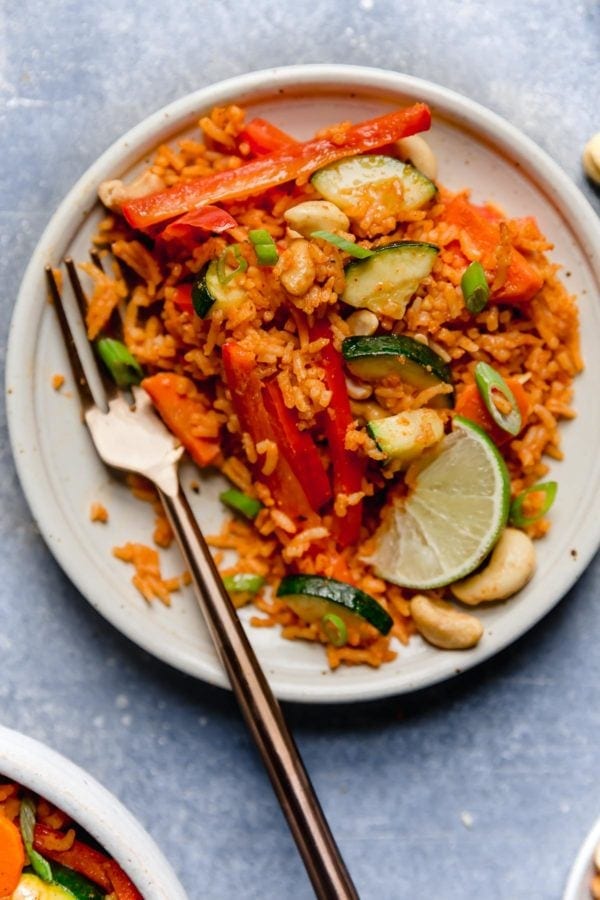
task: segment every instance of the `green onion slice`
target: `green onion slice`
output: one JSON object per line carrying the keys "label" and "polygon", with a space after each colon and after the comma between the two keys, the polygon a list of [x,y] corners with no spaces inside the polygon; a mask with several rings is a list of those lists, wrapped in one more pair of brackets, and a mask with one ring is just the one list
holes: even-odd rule
{"label": "green onion slice", "polygon": [[264,577],[260,575],[252,573],[237,573],[233,575],[224,577],[223,582],[225,587],[228,592],[243,592],[253,594],[258,593],[265,581]]}
{"label": "green onion slice", "polygon": [[275,243],[270,233],[266,229],[262,228],[263,229],[253,229],[248,232],[248,236],[250,241],[255,245],[262,244],[270,244]]}
{"label": "green onion slice", "polygon": [[522,424],[522,420],[520,411],[514,395],[500,374],[491,366],[483,362],[478,362],[474,371],[476,383],[486,408],[496,424],[511,435],[519,434]]}
{"label": "green onion slice", "polygon": [[[517,527],[525,527],[536,522],[544,516],[553,505],[556,495],[558,487],[557,482],[553,481],[535,484],[525,489],[515,497],[510,506],[509,520],[511,524]],[[530,494],[540,493],[545,495],[542,505],[536,513],[530,516],[526,516],[523,512],[523,507]]]}
{"label": "green onion slice", "polygon": [[122,342],[112,338],[101,338],[96,343],[96,348],[101,359],[118,387],[122,389],[138,384],[144,377],[143,369],[128,349]]}
{"label": "green onion slice", "polygon": [[322,628],[328,641],[336,647],[344,646],[347,642],[347,628],[345,623],[341,617],[333,613],[328,613],[322,617],[321,624]]}
{"label": "green onion slice", "polygon": [[24,846],[28,857],[29,863],[37,876],[46,882],[51,882],[53,877],[52,869],[49,862],[35,850],[33,848],[35,821],[36,823],[36,808],[34,800],[28,796],[22,799],[19,815],[19,824]]}
{"label": "green onion slice", "polygon": [[[248,264],[241,252],[239,244],[231,244],[221,253],[217,260],[217,276],[220,284],[224,285],[240,274],[244,273],[248,269]],[[231,264],[230,259],[231,254],[235,260],[235,265]]]}
{"label": "green onion slice", "polygon": [[262,507],[262,503],[258,500],[249,496],[241,491],[231,488],[221,493],[219,497],[222,502],[231,509],[242,514],[249,519],[254,519]]}
{"label": "green onion slice", "polygon": [[258,264],[262,266],[273,266],[277,263],[279,256],[275,244],[258,244],[254,247]]}
{"label": "green onion slice", "polygon": [[374,251],[365,248],[335,234],[324,230],[320,230],[311,233],[310,237],[322,240],[332,244],[352,256],[358,258],[366,258],[373,255]]}
{"label": "green onion slice", "polygon": [[475,314],[480,312],[485,308],[490,296],[490,289],[486,279],[483,267],[479,261],[473,261],[467,268],[463,274],[461,280],[461,288],[466,307],[471,313]]}
{"label": "green onion slice", "polygon": [[254,229],[249,231],[248,236],[254,247],[257,259],[259,265],[268,266],[274,266],[277,262],[279,257],[275,243],[272,237],[266,229]]}

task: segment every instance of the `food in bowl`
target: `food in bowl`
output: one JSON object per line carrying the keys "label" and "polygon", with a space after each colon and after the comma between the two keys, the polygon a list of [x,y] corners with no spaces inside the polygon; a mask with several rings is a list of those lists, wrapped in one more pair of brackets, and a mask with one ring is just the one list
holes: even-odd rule
{"label": "food in bowl", "polygon": [[95,841],[64,813],[47,801],[0,774],[0,896],[5,900],[102,900],[141,900],[142,896],[119,864],[100,848]]}
{"label": "food in bowl", "polygon": [[[494,205],[473,203],[467,190],[452,194],[436,179],[434,158],[419,134],[430,125],[429,109],[417,104],[357,125],[341,122],[304,143],[235,106],[217,108],[200,122],[205,142],[188,137],[157,150],[150,168],[131,184],[102,184],[99,195],[112,212],[101,226],[95,246],[112,251],[116,266],[81,263],[89,278],[88,335],[120,385],[141,381],[164,420],[200,468],[216,467],[232,484],[221,498],[233,515],[210,540],[236,606],[252,602],[258,610],[250,621],[257,627],[280,626],[283,637],[323,643],[330,666],[387,663],[416,630],[438,648],[466,649],[481,640],[483,628],[469,608],[517,594],[536,569],[533,540],[545,534],[557,483],[546,480],[548,459],[561,459],[559,420],[571,418],[572,381],[581,369],[577,308],[547,254],[551,247],[532,218],[510,219]],[[155,550],[132,542],[114,549],[117,556],[135,566],[135,583],[145,597],[167,601],[180,581],[164,582]],[[169,527],[157,507],[156,544],[169,544]],[[133,488],[148,500],[154,495],[136,480]]]}

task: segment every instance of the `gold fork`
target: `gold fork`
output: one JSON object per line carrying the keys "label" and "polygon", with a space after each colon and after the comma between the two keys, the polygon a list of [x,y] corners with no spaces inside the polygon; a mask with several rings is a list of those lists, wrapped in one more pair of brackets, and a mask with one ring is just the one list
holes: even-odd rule
{"label": "gold fork", "polygon": [[[155,485],[191,576],[195,594],[217,652],[227,674],[245,720],[262,758],[302,858],[317,897],[326,900],[358,900],[358,896],[331,832],[278,702],[272,692],[221,579],[208,547],[179,482],[177,463],[183,451],[155,413],[149,397],[142,388],[132,388],[134,402],[131,406],[125,395],[99,371],[95,372],[98,383],[104,385],[105,411],[96,404],[52,268],[48,265],[45,270],[51,298],[54,304],[80,398],[84,418],[99,456],[109,466],[143,475]],[[67,258],[65,265],[81,317],[85,307],[85,296],[73,261]],[[93,354],[86,364],[95,366]]]}

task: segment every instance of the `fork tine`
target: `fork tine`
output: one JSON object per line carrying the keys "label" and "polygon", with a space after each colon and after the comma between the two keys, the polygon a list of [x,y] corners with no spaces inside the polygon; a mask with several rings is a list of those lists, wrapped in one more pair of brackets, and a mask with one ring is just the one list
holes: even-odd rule
{"label": "fork tine", "polygon": [[73,335],[65,311],[61,294],[56,281],[52,267],[47,264],[45,271],[50,294],[54,304],[73,374],[83,410],[85,412],[96,404],[91,392]]}
{"label": "fork tine", "polygon": [[[85,323],[86,312],[87,308],[87,302],[76,267],[71,257],[69,257],[64,260],[72,287],[76,298],[81,317],[83,323]],[[107,403],[118,395],[118,388],[112,379],[108,375],[103,364],[97,363],[95,352],[93,350],[92,354],[105,392]],[[102,270],[101,262],[99,266]]]}

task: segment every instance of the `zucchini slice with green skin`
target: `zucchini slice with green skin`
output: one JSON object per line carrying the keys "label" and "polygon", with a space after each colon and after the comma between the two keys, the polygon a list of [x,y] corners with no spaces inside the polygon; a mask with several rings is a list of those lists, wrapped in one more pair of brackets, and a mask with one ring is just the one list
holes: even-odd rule
{"label": "zucchini slice with green skin", "polygon": [[[415,168],[393,157],[381,155],[363,155],[343,158],[316,171],[311,178],[311,183],[323,198],[333,203],[351,218],[364,214],[365,203],[372,205],[375,201],[384,207],[389,206],[398,212],[420,208],[434,196],[437,190],[435,184]],[[398,182],[402,193],[398,193]]]}
{"label": "zucchini slice with green skin", "polygon": [[217,260],[213,259],[204,266],[197,276],[192,286],[192,301],[196,314],[202,318],[206,318],[213,309],[226,309],[231,306],[238,306],[246,299],[246,294],[243,288],[237,283],[235,278],[224,284],[220,281],[218,275]]}
{"label": "zucchini slice with green skin", "polygon": [[351,585],[334,579],[309,575],[296,574],[283,577],[277,592],[277,596],[283,598],[293,611],[306,622],[320,622],[325,615],[333,613],[339,616],[347,625],[356,627],[367,622],[384,636],[390,631],[393,621],[387,612],[374,598]]}
{"label": "zucchini slice with green skin", "polygon": [[423,280],[431,272],[439,250],[438,246],[423,242],[402,241],[375,248],[371,256],[353,261],[345,267],[345,287],[340,299],[355,308],[366,308],[379,315],[386,315],[395,319],[402,319],[409,301]]}
{"label": "zucchini slice with green skin", "polygon": [[367,431],[375,441],[381,451],[390,459],[405,463],[409,462],[421,454],[425,450],[437,444],[444,437],[444,425],[440,416],[434,409],[421,408],[413,410],[408,410],[392,416],[377,420],[369,421],[367,425]]}
{"label": "zucchini slice with green skin", "polygon": [[[450,368],[439,355],[426,345],[404,335],[380,335],[347,337],[342,344],[342,354],[351,373],[365,381],[372,381],[395,375],[404,382],[421,390],[443,383],[452,385],[452,378]],[[431,402],[431,406],[450,408],[454,405],[454,391],[435,397]]]}
{"label": "zucchini slice with green skin", "polygon": [[[53,884],[57,886],[65,891],[65,895],[75,900],[104,900],[106,894],[93,884],[89,879],[73,870],[52,861],[52,872]],[[39,896],[46,897],[43,893]]]}

